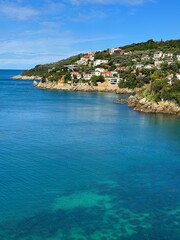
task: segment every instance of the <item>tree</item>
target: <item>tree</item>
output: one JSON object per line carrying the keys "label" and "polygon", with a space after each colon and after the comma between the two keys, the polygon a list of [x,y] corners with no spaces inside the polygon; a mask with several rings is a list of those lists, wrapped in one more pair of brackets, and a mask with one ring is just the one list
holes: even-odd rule
{"label": "tree", "polygon": [[64,77],[64,82],[67,83],[67,82],[72,80],[71,74],[68,72]]}
{"label": "tree", "polygon": [[97,84],[97,82],[104,82],[105,80],[103,76],[102,75],[100,76],[93,75],[91,78],[91,82],[94,83],[92,84],[96,86]]}

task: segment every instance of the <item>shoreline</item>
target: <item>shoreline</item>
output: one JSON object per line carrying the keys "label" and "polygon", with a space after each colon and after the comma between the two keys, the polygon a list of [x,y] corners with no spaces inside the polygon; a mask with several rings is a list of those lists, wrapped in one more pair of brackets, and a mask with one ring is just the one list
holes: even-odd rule
{"label": "shoreline", "polygon": [[102,92],[111,93],[128,94],[132,94],[137,92],[138,90],[139,89],[134,89],[120,88],[116,85],[112,85],[105,83],[107,82],[98,84],[98,86],[91,86],[86,83],[79,83],[75,85],[73,85],[66,83],[58,82],[60,83],[55,83],[51,82],[47,83],[41,83],[43,82],[37,83],[35,80],[34,82],[34,86],[40,89],[47,89],[58,90],[69,91],[73,91],[92,92]]}
{"label": "shoreline", "polygon": [[[138,88],[132,89],[124,88],[120,88],[116,85],[112,85],[107,82],[107,81],[103,83],[98,83],[98,85],[96,86],[92,86],[86,83],[79,83],[75,84],[63,83],[62,81],[56,82],[48,82],[42,83],[41,81],[39,82],[35,81],[37,80],[41,80],[41,77],[37,76],[28,76],[18,75],[13,77],[10,79],[17,80],[34,80],[33,85],[39,89],[50,90],[72,91],[73,92],[77,91],[86,92],[102,92],[107,93],[128,94],[137,94],[140,89]],[[150,101],[145,98],[144,98],[137,95],[133,96],[128,97],[130,98],[124,99],[120,99],[114,100],[115,103],[120,104],[126,104],[134,110],[137,111],[147,113],[158,113],[175,115],[179,117],[180,115],[180,106],[172,102],[168,101],[161,101],[157,103],[157,102]]]}
{"label": "shoreline", "polygon": [[42,78],[38,76],[35,75],[31,76],[26,76],[19,74],[21,75],[17,75],[10,78],[13,80],[41,80]]}
{"label": "shoreline", "polygon": [[136,95],[135,96],[131,96],[127,99],[125,99],[115,100],[114,102],[118,104],[125,104],[125,103],[134,110],[137,111],[147,113],[158,113],[175,115],[179,117],[180,117],[180,106],[179,106],[173,102],[169,101],[164,101],[156,102],[150,101],[145,98],[140,97]]}
{"label": "shoreline", "polygon": [[40,89],[60,90],[65,91],[72,91],[93,92],[102,92],[107,93],[128,94],[136,94],[135,96],[130,96],[129,98],[125,99],[116,100],[113,102],[121,104],[125,104],[125,103],[134,110],[141,112],[148,113],[158,113],[169,114],[173,115],[180,116],[180,107],[176,104],[172,102],[168,101],[162,101],[157,103],[155,102],[149,101],[145,98],[139,97],[137,93],[140,89],[137,88],[135,89],[120,88],[117,86],[113,86],[106,83],[108,82],[98,84],[98,86],[91,86],[86,83],[80,83],[75,85],[71,85],[67,83],[61,83],[63,82],[56,83],[50,82],[46,83],[42,83],[42,82],[38,83],[34,80],[34,86]]}

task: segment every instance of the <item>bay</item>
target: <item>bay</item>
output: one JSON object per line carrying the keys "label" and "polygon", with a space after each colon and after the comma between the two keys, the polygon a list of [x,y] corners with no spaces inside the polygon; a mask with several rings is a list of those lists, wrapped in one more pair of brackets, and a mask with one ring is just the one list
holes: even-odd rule
{"label": "bay", "polygon": [[111,93],[91,93],[42,90],[33,87],[32,81],[13,81],[9,78],[22,72],[17,70],[0,70],[0,240],[96,240],[137,240],[141,239],[178,240],[180,235],[180,126],[179,117],[159,114],[147,114],[136,112],[124,105],[116,104],[112,101],[122,96]]}

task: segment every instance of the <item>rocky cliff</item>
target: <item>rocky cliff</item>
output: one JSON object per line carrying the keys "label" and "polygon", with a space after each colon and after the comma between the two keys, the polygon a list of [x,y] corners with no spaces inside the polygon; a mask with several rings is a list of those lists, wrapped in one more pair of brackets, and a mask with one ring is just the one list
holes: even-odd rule
{"label": "rocky cliff", "polygon": [[113,85],[106,81],[103,83],[98,83],[98,85],[96,86],[89,85],[88,83],[82,83],[72,84],[64,83],[61,81],[57,82],[59,83],[54,82],[50,82],[44,83],[40,82],[39,84],[35,84],[36,86],[37,87],[43,89],[52,89],[70,91],[75,91],[94,92],[107,92],[124,93],[135,93],[137,89],[129,89],[125,88],[121,89],[116,85]]}
{"label": "rocky cliff", "polygon": [[175,102],[165,101],[155,102],[147,100],[148,99],[140,97],[137,95],[133,96],[130,96],[127,100],[128,106],[133,108],[135,110],[143,112],[152,113],[163,113],[176,115],[180,116],[180,106],[174,103]]}

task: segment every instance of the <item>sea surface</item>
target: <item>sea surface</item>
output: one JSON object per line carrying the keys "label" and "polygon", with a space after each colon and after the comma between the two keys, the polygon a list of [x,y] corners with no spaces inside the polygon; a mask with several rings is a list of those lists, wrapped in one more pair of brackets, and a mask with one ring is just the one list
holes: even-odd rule
{"label": "sea surface", "polygon": [[180,240],[180,122],[177,117],[159,114],[145,114],[134,111],[127,106],[113,103],[114,100],[120,97],[126,97],[110,93],[92,93],[40,90],[33,87],[32,81],[21,81],[9,80],[10,76],[17,75],[21,71],[0,70],[0,240]]}

